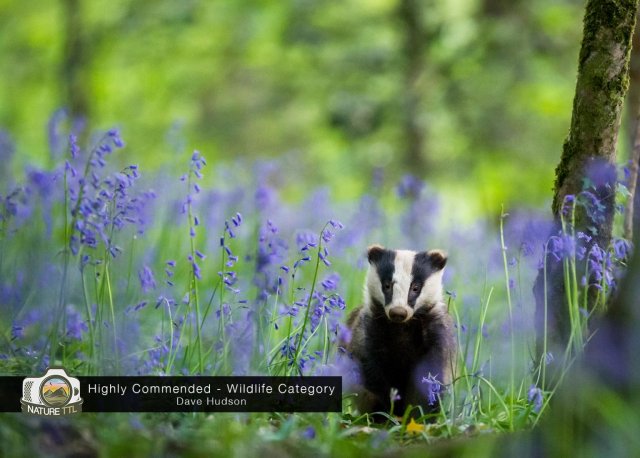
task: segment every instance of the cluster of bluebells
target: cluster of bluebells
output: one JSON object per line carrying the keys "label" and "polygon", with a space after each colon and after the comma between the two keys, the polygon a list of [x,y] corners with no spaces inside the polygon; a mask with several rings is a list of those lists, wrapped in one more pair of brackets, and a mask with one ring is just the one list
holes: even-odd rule
{"label": "cluster of bluebells", "polygon": [[[155,335],[153,341],[153,346],[146,351],[144,356],[136,366],[138,375],[159,374],[165,374],[166,362],[171,350],[170,348],[171,340],[166,337]],[[174,327],[173,346],[173,351],[177,350],[177,346],[180,339],[180,333],[183,327],[184,317],[180,317],[177,321]]]}
{"label": "cluster of bluebells", "polygon": [[80,159],[81,151],[77,143],[77,138],[72,134],[69,138],[72,161],[67,161],[65,166],[72,220],[71,233],[69,243],[72,254],[77,255],[81,246],[96,249],[100,240],[113,258],[121,251],[112,238],[113,233],[122,229],[127,225],[135,225],[139,232],[143,231],[146,223],[143,209],[155,195],[152,191],[139,194],[132,193],[131,189],[139,177],[138,168],[134,165],[129,166],[119,172],[105,177],[101,176],[106,166],[106,155],[111,154],[115,148],[123,148],[124,144],[116,130],[110,130],[102,138],[86,159],[84,173],[79,173],[73,163]]}
{"label": "cluster of bluebells", "polygon": [[401,217],[401,228],[406,239],[407,246],[422,246],[424,243],[424,236],[434,232],[434,224],[439,208],[438,200],[434,196],[427,188],[426,183],[413,175],[408,174],[401,179],[396,189],[399,198],[408,202],[408,205],[404,213]]}
{"label": "cluster of bluebells", "polygon": [[[188,181],[188,189],[186,198],[182,206],[182,213],[188,215],[189,235],[193,240],[196,236],[196,229],[200,224],[200,220],[198,216],[193,213],[193,204],[196,195],[200,194],[201,188],[198,181],[202,179],[202,168],[206,165],[206,161],[199,151],[195,150],[191,156],[189,174],[181,176],[181,181]],[[191,253],[186,257],[191,266],[193,275],[196,279],[201,280],[202,278],[200,266],[197,260],[204,260],[206,256],[202,252],[197,249],[193,248]]]}
{"label": "cluster of bluebells", "polygon": [[22,192],[21,188],[16,188],[11,191],[6,195],[0,195],[0,224],[2,224],[2,228],[5,229],[9,220],[14,217],[18,215],[19,201]]}
{"label": "cluster of bluebells", "polygon": [[293,269],[294,271],[292,275],[295,276],[295,271],[301,266],[311,261],[311,257],[310,250],[318,246],[318,238],[316,234],[312,232],[308,231],[300,231],[296,236],[296,244],[298,247],[299,255],[300,255],[293,265]]}
{"label": "cluster of bluebells", "polygon": [[239,294],[240,290],[235,286],[238,280],[236,271],[232,270],[239,258],[233,252],[227,242],[227,238],[232,239],[236,238],[235,230],[241,226],[242,222],[242,217],[240,213],[236,213],[236,215],[231,218],[231,222],[225,220],[225,227],[223,236],[220,239],[220,246],[226,256],[226,261],[224,265],[225,269],[218,272],[218,276],[220,277],[225,288],[235,294]]}
{"label": "cluster of bluebells", "polygon": [[[314,212],[304,212],[280,203],[273,183],[278,183],[279,165],[273,162],[256,171],[258,185],[248,208],[244,199],[247,186],[239,185],[230,189],[217,189],[210,192],[201,190],[201,180],[206,161],[196,150],[191,156],[189,172],[181,179],[188,183],[187,198],[171,202],[189,216],[188,230],[192,248],[187,258],[193,277],[200,280],[213,263],[212,246],[217,240],[209,239],[209,246],[199,245],[206,236],[201,229],[202,202],[215,194],[219,197],[214,209],[207,206],[207,225],[215,212],[219,225],[231,208],[255,212],[262,220],[255,252],[234,241],[244,221],[239,212],[225,222],[219,248],[224,259],[218,273],[221,287],[233,293],[233,299],[227,299],[222,308],[224,314],[236,314],[246,310],[255,313],[259,306],[283,306],[292,318],[298,327],[303,316],[309,317],[303,334],[294,336],[284,345],[294,352],[288,354],[291,360],[299,345],[301,353],[300,368],[324,355],[305,342],[325,322],[332,340],[344,339],[347,329],[340,325],[346,304],[340,292],[340,275],[322,271],[333,264],[329,250],[336,252],[345,235],[336,240],[336,232],[344,227],[337,220],[330,220],[320,234],[303,231],[295,232],[295,228],[315,226],[321,213],[333,213],[329,192],[315,192],[314,197],[323,207],[314,206]],[[186,345],[178,340],[182,326],[192,320],[188,313],[180,314],[179,298],[175,288],[182,279],[174,261],[166,261],[165,266],[156,266],[155,261],[162,253],[145,249],[144,260],[139,259],[140,250],[132,251],[130,260],[121,259],[117,233],[125,228],[143,231],[148,221],[149,202],[155,195],[135,191],[140,182],[139,167],[132,165],[119,171],[112,170],[110,154],[125,146],[117,130],[111,130],[96,138],[92,149],[82,146],[78,126],[72,123],[72,135],[64,135],[67,115],[62,111],[55,114],[49,125],[49,140],[52,157],[61,161],[52,171],[28,170],[23,191],[8,192],[2,189],[0,216],[2,224],[21,213],[21,199],[39,199],[40,207],[31,205],[30,214],[43,214],[48,233],[60,232],[63,219],[67,225],[69,253],[79,256],[81,267],[102,262],[103,250],[108,258],[119,258],[112,265],[114,303],[130,302],[133,289],[138,291],[138,298],[124,310],[130,320],[142,319],[145,314],[156,312],[147,308],[150,303],[169,312],[174,334],[174,345]],[[299,282],[292,291],[292,298],[283,296],[283,287],[303,268],[306,283],[311,265],[317,263],[322,272],[313,290]],[[61,331],[69,339],[86,339],[87,327],[94,324],[74,318],[82,316],[73,309],[66,309],[68,328]],[[167,335],[162,335],[149,356],[150,365],[145,371],[160,367],[159,363],[167,354],[180,349],[171,349]],[[238,300],[238,295],[251,281],[256,287],[256,307],[231,307],[231,304],[247,302]],[[255,255],[255,272],[252,278],[242,278],[236,270],[237,261]],[[17,342],[26,335],[31,336],[28,325],[12,316],[13,326],[6,331]],[[239,325],[253,320],[225,320],[230,327],[227,335],[233,337],[250,332]],[[366,230],[356,231],[358,227],[369,228],[367,224],[351,224],[353,240],[368,240]],[[297,233],[298,259],[289,251],[288,236]],[[362,202],[362,218],[378,219],[368,216],[367,209],[377,203],[374,198]],[[136,280],[134,288],[119,274],[127,270],[127,264],[133,266],[129,276]],[[209,282],[201,282],[213,295],[223,293]],[[96,312],[101,299],[88,297]],[[83,297],[70,287],[66,304],[71,296]],[[60,210],[63,204],[67,210],[66,218],[62,219]],[[185,296],[188,305],[191,293],[188,286]],[[0,155],[7,150],[0,139]],[[274,295],[282,296],[273,301],[267,300]],[[11,281],[17,284],[18,272]],[[89,284],[89,296],[95,293]],[[317,331],[314,338],[326,334]],[[22,302],[11,298],[11,304]],[[272,315],[278,318],[280,308]],[[5,296],[2,283],[0,296]],[[28,282],[23,289],[32,288]]]}
{"label": "cluster of bluebells", "polygon": [[340,281],[340,275],[334,272],[329,274],[321,283],[321,291],[314,293],[314,298],[312,302],[311,327],[312,332],[319,326],[323,318],[327,319],[330,328],[334,336],[338,336],[339,320],[341,319],[346,306],[345,302],[341,295],[338,293],[338,289]]}
{"label": "cluster of bluebells", "polygon": [[82,314],[77,311],[71,304],[66,307],[66,336],[71,339],[78,340],[82,340],[83,334],[88,332],[88,322],[83,318]]}
{"label": "cluster of bluebells", "polygon": [[[319,361],[328,358],[315,344],[327,334],[335,345],[350,341],[350,330],[343,324],[346,305],[340,292],[344,285],[339,275],[328,270],[342,247],[358,249],[382,236],[411,247],[425,247],[425,234],[432,234],[438,202],[423,180],[406,175],[397,187],[397,195],[405,204],[400,223],[386,229],[380,199],[382,178],[379,173],[374,179],[373,194],[362,196],[356,209],[352,208],[347,230],[334,237],[344,225],[331,219],[320,234],[304,230],[294,232],[296,228],[314,227],[321,213],[335,214],[327,192],[316,192],[309,201],[313,211],[300,211],[279,201],[273,175],[279,166],[268,163],[255,173],[256,193],[246,193],[247,186],[240,184],[231,189],[201,190],[202,172],[207,162],[197,150],[191,156],[189,172],[181,178],[189,184],[186,200],[174,202],[188,217],[188,235],[182,219],[184,237],[193,245],[187,257],[192,279],[202,280],[204,270],[215,264],[221,288],[215,289],[216,282],[201,282],[215,294],[231,291],[233,299],[221,304],[222,314],[237,316],[247,310],[246,319],[224,321],[230,351],[238,360],[251,354],[249,346],[263,344],[252,340],[252,315],[273,306],[276,319],[269,331],[277,334],[273,341],[282,344],[274,349],[260,349],[265,354],[272,350],[301,372],[320,367]],[[83,252],[82,263],[89,263],[88,248],[94,249],[102,242],[114,258],[120,250],[111,238],[112,234],[128,225],[144,228],[146,204],[154,194],[133,195],[132,190],[139,177],[137,166],[130,166],[115,174],[107,174],[107,155],[124,145],[117,131],[111,130],[101,138],[96,148],[84,155],[74,135],[59,141],[59,121],[56,117],[50,126],[51,150],[61,155],[61,145],[68,143],[71,155],[64,168],[47,172],[28,169],[24,191],[13,191],[0,196],[0,222],[4,223],[20,213],[20,199],[39,198],[48,233],[55,227],[51,207],[62,188],[62,177],[66,178],[73,224],[70,245],[74,253]],[[184,327],[193,318],[188,312],[180,316],[173,289],[184,293],[174,275],[176,263],[171,260],[165,262],[163,270],[151,263],[152,255],[147,255],[137,270],[140,291],[147,297],[128,309],[128,313],[141,311],[152,301],[147,295],[158,295],[155,307],[167,310],[171,318],[172,341],[165,327],[162,335],[148,335],[153,341],[142,359],[140,369],[143,374],[166,371],[167,357],[182,350],[177,347],[186,345]],[[560,232],[546,244],[552,259],[561,260],[571,256],[589,267],[583,281],[597,286],[614,284],[617,261],[628,258],[630,244],[623,240],[615,240],[611,250],[604,250],[591,242],[595,234],[589,229],[574,238]],[[244,251],[245,243],[234,242],[244,222],[240,212],[225,221],[232,208],[257,215],[257,243]],[[576,199],[568,198],[566,203],[584,205],[595,229],[603,220],[603,206],[596,193],[583,192]],[[66,338],[74,340],[85,338],[87,323],[73,307],[66,307]],[[201,216],[209,226],[214,212],[218,228],[224,220],[224,235],[210,239],[206,249],[201,245],[204,234]],[[429,404],[436,403],[443,386],[437,379],[429,374],[423,381],[424,392]],[[8,333],[16,344],[30,334],[29,321],[15,319]],[[255,288],[255,307],[234,307],[243,288],[252,282]],[[317,263],[321,273],[313,289],[294,280],[297,272],[308,281],[308,273]],[[253,278],[243,278],[236,270],[238,259],[255,260]],[[303,330],[283,338],[282,320],[292,320],[294,330],[299,329],[305,316],[309,319]],[[520,245],[521,255],[530,258],[541,246],[528,239]],[[538,412],[542,402],[542,392],[533,386],[527,395]],[[461,325],[461,333],[480,332],[487,338],[486,330]],[[217,248],[223,259],[220,263],[211,261]],[[286,286],[291,286],[291,296],[282,293]],[[290,234],[295,234],[295,243],[287,244]],[[182,303],[188,304],[191,297],[188,291]],[[509,267],[517,264],[516,258],[510,258]],[[234,369],[245,365],[234,361]],[[156,313],[151,307],[144,312]],[[512,279],[508,287],[516,287]],[[456,293],[447,293],[455,300]],[[384,227],[383,233],[373,232]],[[0,155],[3,148],[0,135]]]}
{"label": "cluster of bluebells", "polygon": [[[587,228],[587,232],[577,231],[574,236],[567,231],[559,230],[557,234],[550,237],[547,242],[546,249],[550,259],[557,261],[568,259],[576,262],[580,265],[586,264],[587,268],[581,278],[581,285],[609,291],[614,289],[620,273],[618,266],[626,261],[631,251],[631,244],[626,240],[619,238],[614,238],[611,250],[605,249],[596,243],[597,227],[605,221],[605,208],[602,202],[597,198],[595,193],[586,190],[578,194],[578,198],[571,195],[565,196],[562,212],[565,217],[571,213],[576,204],[583,208],[592,225]],[[569,220],[566,225],[572,224]]]}
{"label": "cluster of bluebells", "polygon": [[258,288],[259,300],[264,301],[272,294],[280,294],[284,280],[282,273],[287,274],[290,269],[284,264],[287,257],[288,246],[285,240],[279,236],[279,229],[271,220],[267,220],[260,229],[255,264],[254,285]]}
{"label": "cluster of bluebells", "polygon": [[322,231],[321,236],[322,241],[324,242],[322,248],[318,253],[319,258],[327,267],[332,266],[328,258],[329,257],[329,253],[327,248],[327,244],[329,244],[333,238],[337,230],[340,230],[344,228],[344,225],[338,221],[331,219]]}
{"label": "cluster of bluebells", "polygon": [[[283,314],[302,320],[304,316],[308,315],[308,326],[294,336],[285,340],[280,349],[280,354],[290,365],[297,364],[298,370],[302,373],[307,363],[326,356],[319,350],[312,352],[305,350],[296,356],[296,345],[315,333],[322,321],[326,319],[327,327],[331,330],[332,342],[337,342],[342,328],[340,321],[343,317],[343,313],[346,307],[345,301],[337,291],[340,281],[340,276],[336,273],[329,273],[320,283],[313,293],[307,292],[301,299],[297,300],[289,307],[285,307]],[[321,232],[320,238],[309,232],[300,232],[297,237],[297,244],[299,248],[300,258],[294,263],[292,275],[303,265],[311,261],[310,249],[317,248],[318,262],[322,262],[327,267],[331,266],[327,246],[333,239],[337,231],[345,227],[338,221],[330,219]],[[298,312],[305,309],[305,313]]]}
{"label": "cluster of bluebells", "polygon": [[174,285],[172,278],[173,278],[174,274],[174,270],[176,266],[176,262],[173,260],[169,260],[165,262],[165,275],[166,277],[165,282],[169,287],[173,287]]}

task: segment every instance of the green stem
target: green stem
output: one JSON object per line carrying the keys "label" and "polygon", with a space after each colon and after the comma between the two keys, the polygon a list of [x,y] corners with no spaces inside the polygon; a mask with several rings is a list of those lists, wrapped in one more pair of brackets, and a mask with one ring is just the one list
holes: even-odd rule
{"label": "green stem", "polygon": [[113,335],[113,339],[115,362],[116,374],[119,374],[120,370],[119,352],[117,342],[117,334],[115,312],[110,277],[108,256],[110,255],[106,249],[105,251],[105,265],[104,276],[106,283],[106,287],[107,295],[109,303],[112,328]]}
{"label": "green stem", "polygon": [[[196,341],[198,356],[198,364],[200,373],[204,372],[204,364],[202,344],[201,333],[201,329],[202,325],[198,292],[198,280],[196,277],[194,269],[192,265],[191,274],[191,289],[193,292],[193,299],[195,307],[196,319]],[[190,236],[190,245],[192,261],[194,264],[197,258],[196,254],[194,237]],[[193,219],[191,200],[190,198],[187,205],[189,225],[190,229],[192,229]],[[190,171],[188,179],[188,193],[191,189],[192,175]],[[190,303],[191,301],[191,294],[190,296]]]}
{"label": "green stem", "polygon": [[515,345],[513,325],[513,315],[509,281],[508,265],[506,252],[507,248],[504,241],[504,219],[506,216],[503,205],[501,212],[500,225],[500,230],[501,248],[505,275],[505,279],[510,326],[511,350],[510,391],[510,414],[509,418],[510,424],[510,429],[513,430],[514,403],[515,391],[515,381],[514,377],[515,359]]}
{"label": "green stem", "polygon": [[90,362],[89,374],[87,375],[92,375],[93,368],[95,367],[94,355],[94,350],[96,342],[95,337],[95,332],[94,328],[95,324],[93,319],[89,302],[88,297],[88,293],[83,269],[81,269],[81,278],[85,307],[88,319],[88,324],[90,339],[90,343],[88,351],[88,358]]}
{"label": "green stem", "polygon": [[320,259],[320,255],[322,248],[322,235],[324,231],[328,225],[328,222],[320,232],[317,251],[316,256],[316,263],[310,292],[307,303],[305,314],[301,331],[299,332],[298,339],[296,345],[296,351],[294,355],[293,365],[291,367],[296,367],[301,348],[301,344],[306,326],[307,325],[311,307],[311,304],[315,290],[319,269]]}

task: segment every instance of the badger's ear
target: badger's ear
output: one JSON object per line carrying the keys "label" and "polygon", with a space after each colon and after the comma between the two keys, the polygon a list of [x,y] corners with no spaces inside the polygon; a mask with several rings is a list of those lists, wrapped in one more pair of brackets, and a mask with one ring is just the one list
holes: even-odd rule
{"label": "badger's ear", "polygon": [[367,254],[368,260],[370,264],[374,264],[378,262],[382,257],[386,251],[385,248],[380,245],[375,244],[370,246],[369,246],[367,250]]}
{"label": "badger's ear", "polygon": [[431,264],[433,268],[437,270],[441,270],[445,267],[447,260],[447,254],[442,250],[432,250],[427,252],[427,255]]}

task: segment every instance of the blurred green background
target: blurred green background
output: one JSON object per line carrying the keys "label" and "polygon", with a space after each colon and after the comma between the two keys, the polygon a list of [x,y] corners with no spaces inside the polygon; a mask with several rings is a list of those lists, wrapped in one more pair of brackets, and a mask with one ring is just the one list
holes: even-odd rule
{"label": "blurred green background", "polygon": [[199,148],[210,163],[284,155],[304,183],[329,185],[335,199],[353,198],[369,187],[374,170],[381,167],[390,183],[408,172],[430,181],[452,200],[466,203],[470,214],[499,212],[500,204],[542,206],[550,199],[553,175],[569,125],[582,27],[583,2],[571,0],[459,0],[451,1],[411,0],[175,1],[87,0],[0,0],[0,59],[3,68],[0,89],[0,127],[10,132],[17,146],[16,172],[27,163],[48,164],[47,124],[55,110],[65,106],[86,120],[92,129],[120,126],[128,147],[122,163],[138,163],[144,171],[185,161],[176,153]]}

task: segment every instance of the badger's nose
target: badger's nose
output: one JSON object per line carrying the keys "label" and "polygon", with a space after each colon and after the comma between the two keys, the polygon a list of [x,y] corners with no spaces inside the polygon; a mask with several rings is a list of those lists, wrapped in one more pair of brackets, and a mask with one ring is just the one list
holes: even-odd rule
{"label": "badger's nose", "polygon": [[394,307],[390,309],[389,310],[389,317],[391,321],[399,323],[404,321],[407,317],[407,311],[405,308],[401,307]]}

